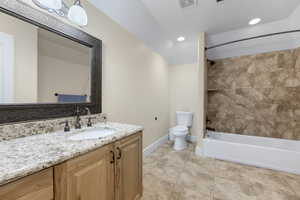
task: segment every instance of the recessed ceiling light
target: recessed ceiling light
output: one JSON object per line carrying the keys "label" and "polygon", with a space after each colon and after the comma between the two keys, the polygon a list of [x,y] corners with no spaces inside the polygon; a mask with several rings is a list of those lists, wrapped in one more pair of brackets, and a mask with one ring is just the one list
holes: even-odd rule
{"label": "recessed ceiling light", "polygon": [[249,21],[249,25],[255,25],[261,22],[261,19],[259,18],[255,18]]}
{"label": "recessed ceiling light", "polygon": [[178,37],[177,40],[178,42],[182,42],[185,41],[185,37],[181,36],[182,37]]}

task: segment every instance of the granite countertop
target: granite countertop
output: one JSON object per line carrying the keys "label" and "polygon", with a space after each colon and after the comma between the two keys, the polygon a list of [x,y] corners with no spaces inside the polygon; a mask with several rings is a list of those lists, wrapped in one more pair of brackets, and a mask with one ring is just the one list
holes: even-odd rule
{"label": "granite countertop", "polygon": [[[130,125],[126,124],[112,123],[110,122],[106,125],[117,130],[116,134],[99,139],[75,141],[68,139],[69,136],[77,134],[82,131],[73,131],[66,133],[62,131],[58,132],[37,135],[0,142],[0,185],[2,185],[15,180],[63,162],[74,157],[78,156],[115,141],[143,130],[141,126]],[[100,127],[104,127],[104,123],[99,123],[92,128]]]}

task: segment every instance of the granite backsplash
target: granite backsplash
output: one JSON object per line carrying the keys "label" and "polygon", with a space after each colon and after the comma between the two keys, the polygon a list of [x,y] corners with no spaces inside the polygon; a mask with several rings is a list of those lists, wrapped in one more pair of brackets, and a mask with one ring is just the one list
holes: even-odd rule
{"label": "granite backsplash", "polygon": [[[19,138],[33,135],[42,134],[63,130],[65,125],[66,124],[62,123],[68,120],[71,127],[72,128],[74,128],[75,117],[70,117],[66,118],[61,118],[46,120],[27,122],[2,125],[0,127],[0,142],[3,141]],[[97,114],[95,115],[91,115],[93,123],[97,123],[103,121],[103,116],[106,114]],[[88,116],[82,116],[81,118],[81,122],[83,126],[86,126]]]}
{"label": "granite backsplash", "polygon": [[273,52],[255,55],[230,58],[226,59],[217,60],[215,64],[208,67],[208,106],[207,111],[208,127],[213,128],[217,131],[247,135],[298,140],[300,139],[300,48],[297,49]]}

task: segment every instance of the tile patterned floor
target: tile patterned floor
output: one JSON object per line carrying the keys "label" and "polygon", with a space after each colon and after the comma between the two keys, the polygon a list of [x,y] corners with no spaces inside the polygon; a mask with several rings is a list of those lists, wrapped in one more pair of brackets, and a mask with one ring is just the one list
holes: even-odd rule
{"label": "tile patterned floor", "polygon": [[171,143],[167,143],[149,156],[144,159],[144,196],[141,200],[300,200],[300,176],[259,168],[252,167],[208,158],[200,158],[194,155],[193,151],[194,147],[190,144],[187,150],[180,152],[175,152],[171,147]]}

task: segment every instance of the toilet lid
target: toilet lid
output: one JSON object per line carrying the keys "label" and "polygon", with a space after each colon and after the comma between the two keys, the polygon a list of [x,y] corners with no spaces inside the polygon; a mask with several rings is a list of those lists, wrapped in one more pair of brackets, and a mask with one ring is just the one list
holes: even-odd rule
{"label": "toilet lid", "polygon": [[188,128],[185,126],[177,126],[172,129],[175,131],[182,131],[180,132],[184,131],[188,131]]}

